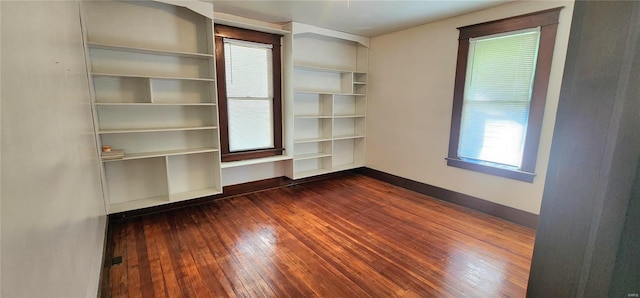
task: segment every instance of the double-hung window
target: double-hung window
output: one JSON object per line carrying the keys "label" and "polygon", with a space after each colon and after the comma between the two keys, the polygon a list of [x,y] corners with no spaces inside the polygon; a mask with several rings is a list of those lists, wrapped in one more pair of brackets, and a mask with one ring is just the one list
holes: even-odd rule
{"label": "double-hung window", "polygon": [[558,18],[560,9],[553,9],[502,20],[459,28],[460,32],[449,154],[447,161],[448,165],[529,182],[533,182],[538,147]]}
{"label": "double-hung window", "polygon": [[278,155],[282,154],[281,86],[280,45],[280,36],[254,31],[219,25],[216,25],[216,72],[219,103],[220,128],[222,156],[222,161],[230,161]]}

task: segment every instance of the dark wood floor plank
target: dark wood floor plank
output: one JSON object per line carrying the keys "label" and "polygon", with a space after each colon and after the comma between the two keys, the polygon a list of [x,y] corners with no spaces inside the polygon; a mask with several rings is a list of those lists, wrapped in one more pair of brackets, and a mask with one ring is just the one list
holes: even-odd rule
{"label": "dark wood floor plank", "polygon": [[154,225],[157,229],[153,229],[153,234],[148,234],[148,238],[155,240],[155,245],[157,249],[157,254],[163,278],[164,297],[175,297],[180,296],[183,291],[181,287],[181,284],[178,280],[178,275],[174,269],[177,265],[174,258],[171,254],[167,238],[169,229],[166,225],[166,217],[156,216],[148,219],[149,222],[155,223]]}
{"label": "dark wood floor plank", "polygon": [[[252,197],[259,199],[253,201],[281,225],[302,245],[311,251],[300,250],[300,257],[304,260],[313,258],[317,259],[322,256],[325,252],[322,247],[321,241],[309,241],[308,230],[312,228],[310,226],[300,229],[298,225],[301,221],[294,215],[300,211],[293,208],[291,202],[287,202],[283,203],[273,199],[284,194],[282,189],[276,192],[274,196],[268,196],[264,193],[254,194]],[[335,263],[331,264],[326,264],[329,260],[325,258],[315,268],[320,276],[323,280],[314,279],[317,282],[321,282],[319,295],[325,297],[333,297],[366,296],[366,292],[355,284],[346,276],[336,268]],[[341,287],[335,287],[334,284],[341,284]]]}
{"label": "dark wood floor plank", "polygon": [[[336,240],[331,234],[332,232],[327,229],[327,223],[312,220],[313,215],[299,208],[297,212],[286,215],[288,224],[291,233],[297,236],[300,241],[312,249],[314,253],[340,272],[338,275],[341,278],[349,278],[355,285],[357,291],[363,290],[367,293],[375,292],[381,294],[394,295],[405,290],[385,278],[377,272],[371,270],[370,263],[374,259],[366,259],[354,252],[352,246],[346,241]],[[339,251],[345,254],[343,258],[350,260],[348,264],[343,263],[341,258],[335,258],[335,251]],[[266,198],[258,202],[270,202],[274,201]],[[313,235],[314,241],[309,241],[309,235]],[[371,283],[370,280],[377,279],[377,283]],[[305,226],[305,229],[299,229],[300,226]],[[290,203],[297,204],[296,202],[290,202]]]}
{"label": "dark wood floor plank", "polygon": [[270,283],[277,287],[279,287],[285,296],[300,297],[308,297],[313,295],[313,291],[305,284],[298,279],[294,279],[288,278],[296,272],[286,265],[291,259],[287,251],[283,251],[278,246],[278,236],[284,232],[283,228],[277,225],[267,217],[254,205],[245,197],[229,201],[233,206],[233,210],[236,227],[245,227],[252,237],[249,243],[254,253],[254,260],[262,266],[268,275]]}
{"label": "dark wood floor plank", "polygon": [[[309,200],[309,206],[304,209],[319,210],[326,208],[333,210],[332,212],[318,212],[320,216],[324,217],[327,222],[331,223],[331,227],[335,227],[347,236],[351,237],[351,241],[359,245],[356,251],[365,252],[371,247],[375,247],[375,254],[369,257],[375,260],[383,258],[386,262],[386,266],[401,267],[405,269],[415,262],[419,259],[412,258],[406,255],[406,246],[393,250],[393,242],[386,242],[376,235],[383,234],[389,224],[381,216],[367,222],[375,223],[375,227],[366,225],[356,226],[350,224],[349,220],[342,219],[339,215],[342,211],[338,208],[333,208],[331,200],[325,201],[313,201]],[[422,289],[417,292],[423,295],[441,295],[442,293],[434,289],[435,285],[421,277],[428,276],[436,280],[439,278],[436,271],[439,268],[431,266],[428,262],[421,265],[418,272],[406,271],[399,276],[389,277],[404,284],[418,282],[421,284],[430,285],[431,288]],[[456,293],[461,294],[460,289],[451,287],[446,290],[450,293]],[[376,208],[371,208],[356,217],[361,217],[368,213],[375,212]],[[397,231],[393,231],[385,237],[393,237],[398,236]],[[401,239],[400,243],[410,243],[412,238]],[[402,281],[402,277],[411,277],[412,279]],[[414,284],[410,287],[420,287]]]}
{"label": "dark wood floor plank", "polygon": [[[375,214],[362,214],[370,217],[365,222],[375,222],[376,219],[380,222],[392,223],[394,225],[402,225],[404,229],[394,229],[397,233],[407,229],[408,235],[421,235],[423,231],[429,232],[431,234],[423,237],[428,237],[429,241],[436,239],[450,242],[460,240],[465,242],[457,242],[449,246],[457,247],[459,249],[467,249],[469,254],[473,254],[478,259],[482,259],[476,263],[484,266],[475,268],[475,270],[483,270],[487,273],[482,275],[486,277],[480,280],[474,285],[473,292],[479,292],[481,285],[497,283],[495,280],[488,283],[486,279],[501,275],[495,272],[503,269],[504,265],[493,257],[497,254],[512,254],[508,251],[503,251],[503,248],[495,245],[490,245],[477,239],[445,226],[439,226],[432,221],[421,221],[409,212],[394,210],[392,206],[388,206],[381,210],[373,210],[370,212]],[[496,281],[503,282],[506,286],[510,283],[507,277],[519,273],[523,278],[527,276],[526,271],[522,272],[516,272],[508,270],[504,281]],[[429,260],[427,256],[413,255],[416,260]],[[515,268],[513,260],[508,268]],[[396,239],[396,242],[401,243],[407,240]],[[520,259],[515,255],[511,255],[511,259]],[[526,269],[528,271],[529,261],[526,261]],[[394,246],[391,242],[386,246]],[[429,263],[435,262],[432,258]],[[446,277],[439,276],[440,280]],[[528,255],[527,259],[530,260],[530,255]],[[412,210],[417,207],[413,205]],[[450,259],[446,255],[444,258]],[[451,220],[449,224],[454,223]],[[501,267],[496,270],[495,267]],[[321,204],[324,206],[329,204]]]}
{"label": "dark wood floor plank", "polygon": [[110,290],[103,294],[115,297],[124,296],[127,291],[127,280],[126,249],[126,226],[122,225],[114,225],[111,230],[114,243],[114,247],[113,254],[109,259],[116,257],[122,257],[123,262],[119,264],[115,264],[110,267],[110,272],[109,276],[110,282]]}
{"label": "dark wood floor plank", "polygon": [[114,256],[123,256],[122,264],[110,266],[109,283],[111,297],[410,297],[441,296],[519,297],[525,296],[535,231],[478,212],[444,202],[361,175],[346,175],[283,188],[279,188],[110,224]]}

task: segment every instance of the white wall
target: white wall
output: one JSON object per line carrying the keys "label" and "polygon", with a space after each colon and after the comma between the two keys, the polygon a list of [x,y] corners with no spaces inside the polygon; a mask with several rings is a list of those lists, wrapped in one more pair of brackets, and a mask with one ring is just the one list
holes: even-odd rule
{"label": "white wall", "polygon": [[98,286],[105,229],[104,205],[100,187],[99,166],[92,125],[89,94],[77,1],[0,1],[1,5],[1,145],[2,151],[1,188],[1,297],[96,297]]}
{"label": "white wall", "polygon": [[[366,166],[378,170],[537,214],[539,213],[559,95],[573,7],[573,1],[523,1],[436,22],[373,38],[370,52],[369,91],[367,116],[367,151]],[[458,27],[509,17],[560,6],[566,6],[561,12],[554,54],[536,170],[537,176],[532,184],[447,166],[445,160],[448,150],[458,39]]]}

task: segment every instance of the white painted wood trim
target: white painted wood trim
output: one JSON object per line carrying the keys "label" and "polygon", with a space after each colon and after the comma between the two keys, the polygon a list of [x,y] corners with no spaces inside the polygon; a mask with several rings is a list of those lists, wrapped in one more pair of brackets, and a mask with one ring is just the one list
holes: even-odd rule
{"label": "white painted wood trim", "polygon": [[244,160],[229,162],[223,162],[221,163],[221,167],[222,169],[229,168],[245,166],[272,162],[276,162],[294,159],[290,156],[282,155],[279,156],[276,156],[261,158],[254,159]]}
{"label": "white painted wood trim", "polygon": [[240,28],[275,34],[285,35],[290,33],[290,31],[283,29],[282,25],[260,21],[246,18],[224,13],[218,12],[214,12],[214,23],[217,24],[232,26]]}
{"label": "white painted wood trim", "polygon": [[191,0],[153,0],[158,2],[186,8],[207,18],[212,19],[214,18],[213,5],[214,4],[201,1]]}
{"label": "white painted wood trim", "polygon": [[356,42],[368,48],[370,47],[370,38],[328,29],[302,23],[292,22],[290,26],[292,29],[292,34],[297,35],[295,34],[311,33],[342,39],[351,41]]}

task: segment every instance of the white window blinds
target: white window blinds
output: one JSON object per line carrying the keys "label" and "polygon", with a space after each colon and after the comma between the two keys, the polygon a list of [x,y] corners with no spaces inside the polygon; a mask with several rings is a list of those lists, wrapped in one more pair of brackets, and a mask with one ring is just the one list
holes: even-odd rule
{"label": "white window blinds", "polygon": [[229,145],[230,152],[270,148],[274,147],[273,109],[272,46],[268,44],[264,44],[228,39],[224,39],[225,67],[227,95]]}
{"label": "white window blinds", "polygon": [[484,161],[519,168],[521,164],[528,118],[539,40],[539,28],[488,36],[469,40],[470,44],[462,113],[458,152],[458,157],[480,161]]}

